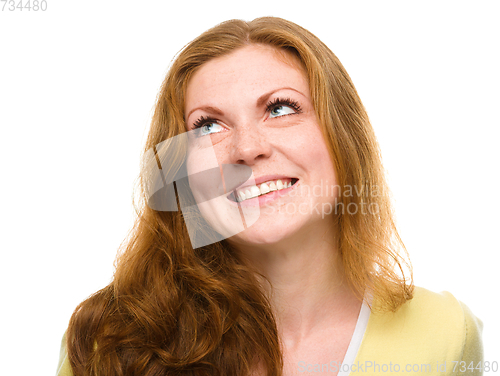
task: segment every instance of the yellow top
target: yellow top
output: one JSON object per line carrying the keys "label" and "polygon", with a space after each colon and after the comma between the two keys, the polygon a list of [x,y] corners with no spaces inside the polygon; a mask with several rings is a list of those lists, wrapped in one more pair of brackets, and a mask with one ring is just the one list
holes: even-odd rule
{"label": "yellow top", "polygon": [[[365,374],[370,376],[407,373],[430,375],[482,375],[483,353],[481,335],[483,323],[473,315],[466,305],[457,300],[450,292],[436,293],[416,286],[413,299],[407,302],[395,312],[371,313],[356,359],[352,365],[343,364],[342,369],[353,374]],[[66,352],[65,338],[63,338],[57,376],[73,376]],[[314,372],[314,367],[307,370]]]}
{"label": "yellow top", "polygon": [[[423,288],[415,287],[414,298],[406,303],[394,313],[378,313],[372,312],[356,358],[351,368],[351,374],[385,375],[393,373],[409,373],[430,375],[482,375],[483,351],[481,336],[483,323],[475,317],[466,305],[460,302],[448,292],[435,293]],[[474,372],[469,367],[473,361]]]}

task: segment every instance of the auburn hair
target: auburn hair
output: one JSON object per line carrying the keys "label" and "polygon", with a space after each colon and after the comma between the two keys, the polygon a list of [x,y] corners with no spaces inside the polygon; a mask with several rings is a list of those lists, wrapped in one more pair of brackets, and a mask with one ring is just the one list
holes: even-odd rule
{"label": "auburn hair", "polygon": [[[136,204],[137,219],[117,258],[114,278],[110,284],[81,303],[72,315],[66,335],[69,360],[75,376],[240,375],[249,375],[258,363],[269,375],[281,375],[283,366],[282,351],[276,323],[270,304],[253,270],[226,240],[193,249],[181,211],[157,211],[148,206],[145,177],[138,178],[140,199]],[[315,35],[293,23],[276,17],[263,17],[252,21],[230,20],[213,27],[185,46],[173,62],[161,87],[144,150],[144,155],[162,141],[185,132],[184,99],[187,85],[194,72],[207,61],[230,53],[249,44],[268,45],[298,58],[306,72],[315,111],[335,167],[340,187],[357,187],[357,194],[340,194],[337,207],[339,232],[338,247],[349,285],[361,300],[369,292],[378,302],[377,309],[394,311],[413,296],[412,267],[406,259],[406,250],[396,229],[378,145],[364,107],[349,76],[336,56]],[[348,210],[363,207],[372,210]]]}

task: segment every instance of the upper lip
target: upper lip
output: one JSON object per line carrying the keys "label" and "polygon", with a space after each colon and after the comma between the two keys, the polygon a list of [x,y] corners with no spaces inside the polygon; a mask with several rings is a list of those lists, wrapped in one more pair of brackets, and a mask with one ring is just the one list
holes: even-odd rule
{"label": "upper lip", "polygon": [[240,190],[247,187],[256,186],[268,181],[275,181],[279,179],[284,179],[288,178],[289,179],[293,179],[293,177],[292,176],[278,175],[265,175],[254,178],[254,183],[252,184],[247,182],[236,188],[236,190]]}

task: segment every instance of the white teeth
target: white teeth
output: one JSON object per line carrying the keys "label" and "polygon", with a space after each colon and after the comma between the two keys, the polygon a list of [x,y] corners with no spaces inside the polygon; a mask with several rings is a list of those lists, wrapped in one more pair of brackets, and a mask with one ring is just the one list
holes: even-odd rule
{"label": "white teeth", "polygon": [[283,183],[281,179],[280,179],[275,182],[274,181],[270,181],[263,183],[258,187],[254,185],[241,190],[236,192],[236,197],[238,202],[244,201],[270,192],[288,188],[292,186],[291,181]]}
{"label": "white teeth", "polygon": [[246,198],[245,194],[241,191],[239,192],[238,193],[238,197],[239,201],[244,201]]}
{"label": "white teeth", "polygon": [[269,192],[270,192],[270,190],[269,186],[265,183],[264,183],[262,184],[261,184],[260,188],[260,192],[261,194],[265,194]]}
{"label": "white teeth", "polygon": [[258,187],[254,186],[251,187],[252,198],[255,197],[259,196],[260,195],[260,191]]}

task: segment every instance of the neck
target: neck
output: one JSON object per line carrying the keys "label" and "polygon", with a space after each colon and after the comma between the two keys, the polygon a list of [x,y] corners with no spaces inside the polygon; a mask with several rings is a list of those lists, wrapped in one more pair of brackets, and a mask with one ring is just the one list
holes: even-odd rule
{"label": "neck", "polygon": [[294,346],[309,337],[328,326],[341,324],[355,312],[360,303],[354,296],[347,283],[341,262],[336,239],[337,231],[330,229],[328,231],[309,228],[304,230],[304,236],[297,235],[292,239],[285,239],[275,244],[254,246],[238,246],[248,260],[268,281],[262,280],[262,285],[271,303],[282,340]]}

